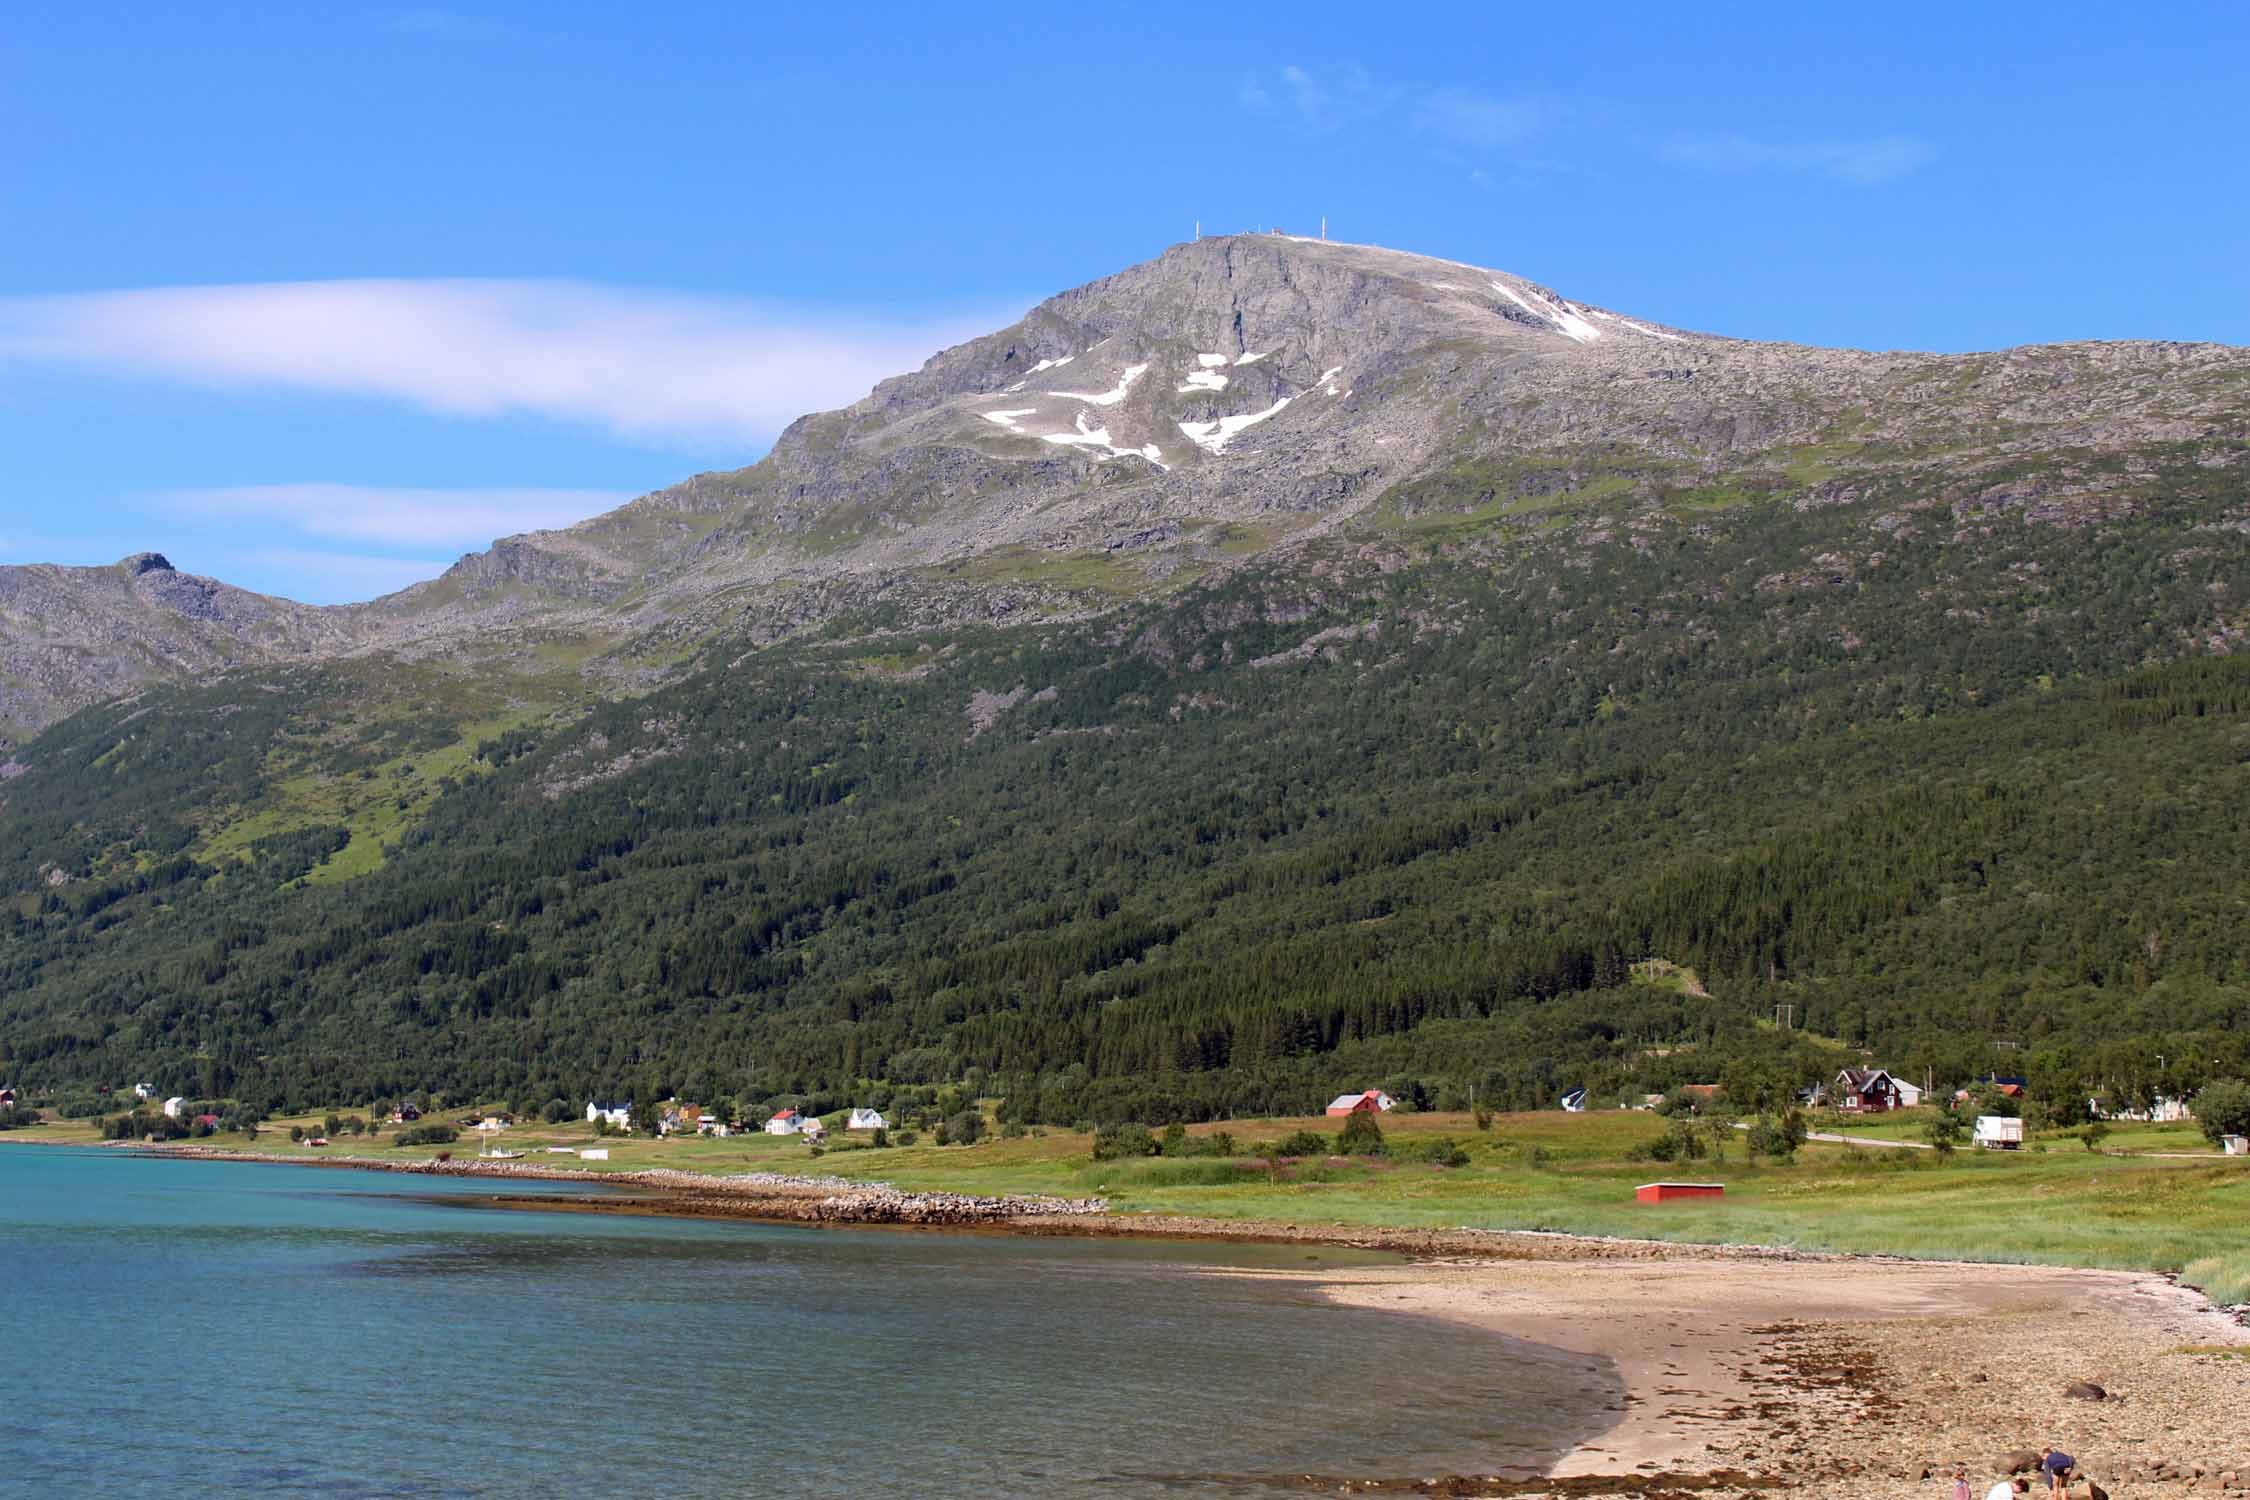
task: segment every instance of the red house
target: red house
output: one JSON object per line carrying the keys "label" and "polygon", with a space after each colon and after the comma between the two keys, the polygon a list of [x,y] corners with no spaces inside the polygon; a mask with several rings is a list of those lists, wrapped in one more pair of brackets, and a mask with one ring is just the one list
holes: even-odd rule
{"label": "red house", "polygon": [[1345,1116],[1356,1113],[1388,1112],[1395,1107],[1395,1101],[1381,1090],[1368,1090],[1363,1092],[1343,1094],[1332,1100],[1325,1110],[1326,1116]]}
{"label": "red house", "polygon": [[1874,1113],[1891,1111],[1902,1107],[1904,1103],[1900,1087],[1885,1070],[1846,1068],[1839,1073],[1834,1090],[1836,1106],[1840,1111]]}
{"label": "red house", "polygon": [[1644,1203],[1658,1203],[1689,1199],[1715,1199],[1723,1196],[1724,1186],[1718,1183],[1655,1182],[1638,1186],[1635,1190],[1637,1200]]}

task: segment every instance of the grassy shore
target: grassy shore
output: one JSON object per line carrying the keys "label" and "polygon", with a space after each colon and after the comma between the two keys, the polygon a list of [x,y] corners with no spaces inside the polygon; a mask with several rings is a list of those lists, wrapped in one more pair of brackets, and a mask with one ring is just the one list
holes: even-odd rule
{"label": "grassy shore", "polygon": [[[1259,1144],[1307,1127],[1332,1134],[1335,1121],[1283,1119],[1194,1127],[1191,1137],[1226,1129],[1239,1155],[1092,1161],[1089,1137],[1059,1129],[968,1146],[853,1149],[836,1140],[820,1154],[795,1136],[654,1140],[639,1136],[596,1139],[585,1125],[521,1125],[499,1135],[495,1148],[524,1152],[524,1162],[620,1172],[666,1167],[698,1172],[789,1171],[884,1181],[905,1188],[981,1194],[1105,1195],[1117,1212],[1360,1227],[1525,1229],[1946,1259],[2026,1262],[2176,1273],[2224,1304],[2250,1300],[2250,1163],[2212,1154],[2190,1127],[2119,1124],[2093,1153],[2067,1132],[2033,1140],[2024,1152],[1956,1154],[1810,1143],[1789,1163],[1751,1162],[1737,1143],[1724,1159],[1660,1164],[1632,1159],[1666,1124],[1640,1112],[1501,1114],[1481,1133],[1466,1114],[1388,1115],[1382,1124],[1397,1159],[1299,1161],[1271,1169],[1251,1155]],[[318,1116],[269,1123],[255,1140],[224,1134],[196,1142],[204,1147],[402,1160],[475,1156],[480,1144],[470,1132],[449,1148],[390,1146],[395,1130],[312,1149],[289,1145],[289,1124],[318,1128]],[[1659,1177],[1725,1182],[1724,1200],[1648,1206],[1634,1201],[1632,1186]],[[1449,1169],[1403,1158],[1441,1134],[1467,1149],[1468,1165]],[[0,1139],[92,1143],[90,1127],[64,1122],[12,1132]],[[1851,1125],[1851,1134],[1916,1139],[1912,1119]],[[607,1146],[610,1160],[590,1164],[543,1148]],[[2200,1160],[2144,1155],[2156,1151],[2203,1152]]]}

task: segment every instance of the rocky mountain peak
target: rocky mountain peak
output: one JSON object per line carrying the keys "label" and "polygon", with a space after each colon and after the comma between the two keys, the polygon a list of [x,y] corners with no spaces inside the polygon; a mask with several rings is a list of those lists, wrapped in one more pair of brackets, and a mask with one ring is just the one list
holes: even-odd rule
{"label": "rocky mountain peak", "polygon": [[175,572],[174,565],[161,552],[145,551],[123,558],[117,566],[129,576],[136,577],[152,572]]}

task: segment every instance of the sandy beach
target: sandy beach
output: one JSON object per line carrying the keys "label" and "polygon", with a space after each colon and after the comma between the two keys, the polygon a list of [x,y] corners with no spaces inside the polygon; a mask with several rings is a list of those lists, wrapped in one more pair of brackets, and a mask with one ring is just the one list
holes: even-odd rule
{"label": "sandy beach", "polygon": [[[1954,1463],[1966,1463],[1977,1496],[2004,1473],[2003,1455],[2052,1443],[2080,1458],[2083,1470],[2114,1495],[2212,1494],[2250,1479],[2250,1332],[2193,1293],[2155,1275],[2033,1267],[1823,1259],[1746,1259],[1678,1250],[1653,1258],[1447,1262],[1361,1270],[1324,1279],[1324,1294],[1342,1303],[1434,1316],[1613,1360],[1627,1393],[1615,1424],[1555,1467],[1556,1486],[1452,1480],[1378,1481],[1377,1489],[1463,1494],[1787,1493],[1858,1500],[1945,1494]],[[2102,1387],[2103,1400],[2065,1394],[2074,1381]],[[2231,1346],[2234,1355],[2182,1351]]]}

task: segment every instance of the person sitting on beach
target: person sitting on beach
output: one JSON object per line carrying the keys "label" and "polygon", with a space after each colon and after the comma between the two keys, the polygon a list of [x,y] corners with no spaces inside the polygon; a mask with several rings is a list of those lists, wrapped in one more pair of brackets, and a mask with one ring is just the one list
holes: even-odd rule
{"label": "person sitting on beach", "polygon": [[2041,1451],[2041,1471],[2048,1477],[2050,1489],[2050,1500],[2065,1500],[2069,1492],[2071,1475],[2075,1465],[2075,1458],[2050,1446]]}
{"label": "person sitting on beach", "polygon": [[2014,1479],[2004,1479],[1994,1484],[1987,1492],[1984,1500],[2013,1500],[2016,1496],[2028,1493],[2029,1481],[2019,1478]]}
{"label": "person sitting on beach", "polygon": [[1965,1466],[1957,1466],[1953,1478],[1951,1493],[1951,1500],[1974,1500]]}

